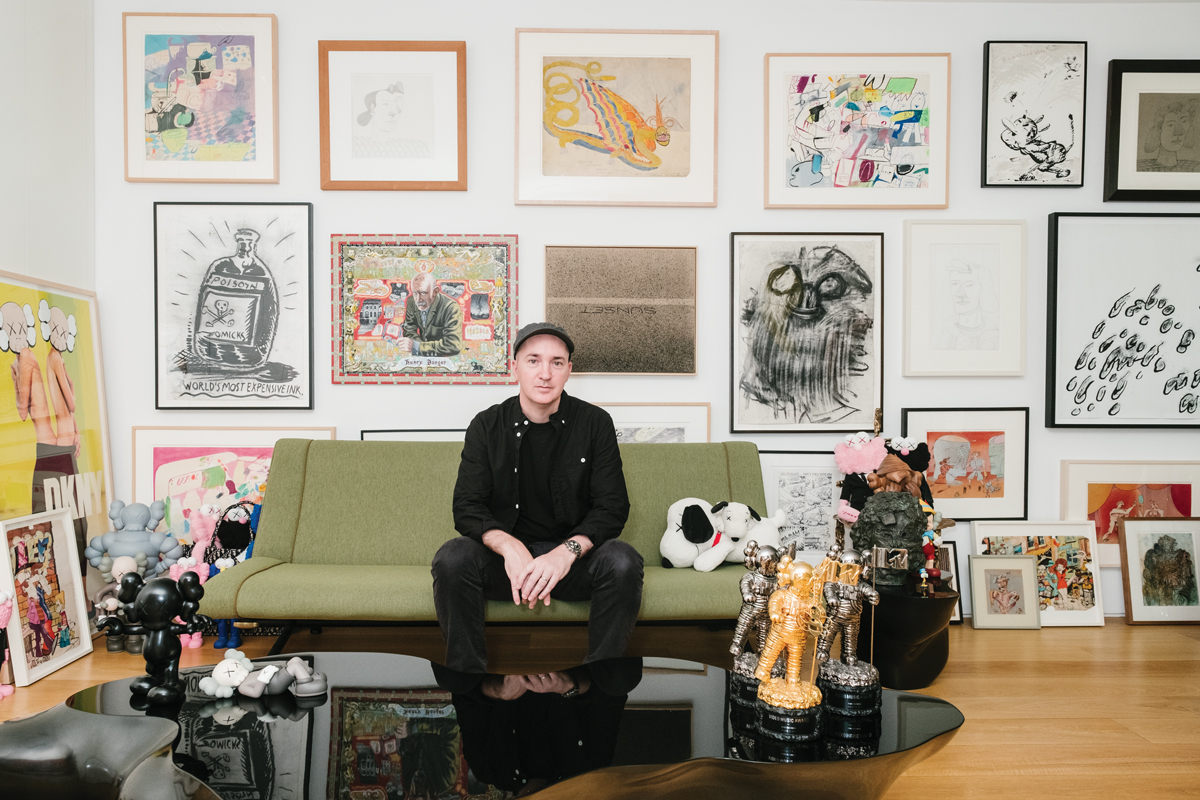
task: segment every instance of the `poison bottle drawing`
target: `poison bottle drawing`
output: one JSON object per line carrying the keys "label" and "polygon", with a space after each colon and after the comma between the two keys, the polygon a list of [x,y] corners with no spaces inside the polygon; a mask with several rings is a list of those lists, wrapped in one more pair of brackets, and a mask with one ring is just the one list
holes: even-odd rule
{"label": "poison bottle drawing", "polygon": [[240,229],[236,232],[237,254],[215,260],[208,269],[201,284],[193,328],[193,352],[199,359],[224,371],[249,371],[260,367],[268,361],[277,328],[279,306],[276,285],[269,270],[255,252],[260,235],[252,229]]}

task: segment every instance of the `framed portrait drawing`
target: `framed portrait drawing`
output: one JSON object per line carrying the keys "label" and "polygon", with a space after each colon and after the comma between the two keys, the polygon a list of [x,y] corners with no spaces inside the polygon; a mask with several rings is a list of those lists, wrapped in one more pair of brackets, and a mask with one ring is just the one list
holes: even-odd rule
{"label": "framed portrait drawing", "polygon": [[312,409],[312,205],[308,203],[202,203],[155,202],[155,249],[156,409]]}
{"label": "framed portrait drawing", "polygon": [[157,500],[165,503],[165,515],[162,524],[170,535],[183,542],[193,542],[192,524],[205,507],[210,506],[220,512],[241,501],[260,502],[267,482],[274,446],[278,440],[287,438],[336,440],[336,429],[332,427],[149,427],[135,426],[132,430],[133,476],[133,501],[149,505]]}
{"label": "framed portrait drawing", "polygon": [[904,375],[909,376],[992,376],[1025,374],[1025,329],[1026,225],[1024,220],[968,221],[905,220],[905,322]]}
{"label": "framed portrait drawing", "polygon": [[92,646],[88,618],[88,605],[83,579],[77,566],[80,555],[77,551],[71,511],[63,509],[5,520],[1,524],[6,554],[0,570],[0,596],[11,596],[12,608],[7,627],[0,630],[0,640],[7,638],[16,687],[26,686],[91,652]]}
{"label": "framed portrait drawing", "polygon": [[1095,528],[1089,521],[1023,522],[973,522],[974,550],[981,555],[1013,556],[1026,555],[1035,557],[1039,607],[1042,627],[1104,626],[1103,605]]}
{"label": "framed portrait drawing", "polygon": [[[82,555],[89,540],[109,530],[108,507],[113,499],[109,436],[98,308],[95,293],[12,273],[0,272],[0,364],[6,371],[0,389],[0,480],[7,489],[0,520],[68,508],[77,559],[63,562],[83,577],[90,571]],[[94,593],[104,585],[93,568],[89,587]]]}
{"label": "framed portrait drawing", "polygon": [[984,44],[984,67],[981,187],[1079,187],[1083,185],[1087,42],[1009,41],[989,41]]}
{"label": "framed portrait drawing", "polygon": [[1200,60],[1118,60],[1109,61],[1108,101],[1105,152],[1104,201],[1200,201]]}
{"label": "framed portrait drawing", "polygon": [[931,456],[930,464],[925,476],[936,508],[947,516],[957,520],[1004,519],[1024,519],[1027,515],[1028,491],[1027,477],[1028,471],[1029,408],[906,408],[901,411],[902,435],[917,442],[927,442]]}
{"label": "framed portrait drawing", "polygon": [[1086,461],[1064,460],[1061,465],[1060,516],[1065,520],[1089,520],[1095,528],[1099,565],[1103,567],[1120,567],[1119,538],[1119,523],[1126,519],[1182,518],[1194,515],[1194,503],[1200,499],[1200,462],[1170,461]]}
{"label": "framed portrait drawing", "polygon": [[969,555],[968,559],[971,578],[972,616],[973,627],[979,629],[1037,629],[1041,628],[1037,586],[1036,559],[1032,556]]}
{"label": "framed portrait drawing", "polygon": [[619,443],[702,443],[710,441],[710,425],[711,407],[709,403],[615,403],[601,402],[595,404],[610,414],[613,420]]}
{"label": "framed portrait drawing", "polygon": [[321,155],[321,186],[322,190],[467,191],[466,44],[461,41],[318,41]]}
{"label": "framed portrait drawing", "polygon": [[125,180],[132,182],[172,182],[279,183],[277,17],[272,14],[123,13],[125,137]]}
{"label": "framed portrait drawing", "polygon": [[839,504],[840,490],[838,484],[844,476],[838,469],[832,451],[787,451],[759,450],[767,508],[761,515],[765,518],[782,509],[786,512],[786,521],[780,528],[780,541],[785,548],[795,541],[798,558],[814,565],[820,563],[835,540],[835,513]]}
{"label": "framed portrait drawing", "polygon": [[1193,343],[1200,326],[1200,284],[1194,278],[1197,265],[1196,241],[1200,238],[1200,214],[1109,214],[1051,213],[1049,231],[1046,427],[1200,428],[1200,391],[1190,382],[1200,367],[1200,347]]}
{"label": "framed portrait drawing", "polygon": [[1200,518],[1158,519],[1151,518],[1127,519],[1121,521],[1119,525],[1122,570],[1127,624],[1200,624],[1200,575],[1197,571],[1197,552],[1200,547]]}
{"label": "framed portrait drawing", "polygon": [[764,208],[946,208],[948,204],[948,172],[950,101],[950,54],[791,54],[767,53],[764,60]]}
{"label": "framed portrait drawing", "polygon": [[731,393],[731,432],[738,433],[852,432],[874,429],[876,409],[883,408],[883,233],[731,233]]}
{"label": "framed portrait drawing", "polygon": [[696,247],[595,247],[547,246],[545,254],[546,286],[546,319],[569,330],[575,345],[573,374],[655,374],[696,375],[697,333],[696,300],[697,266]]}
{"label": "framed portrait drawing", "polygon": [[452,236],[334,235],[331,243],[333,283],[332,302],[333,384],[510,384],[516,382],[509,350],[516,327],[517,275],[517,236]]}
{"label": "framed portrait drawing", "polygon": [[716,206],[716,159],[718,32],[704,31],[516,29],[516,204],[546,205]]}
{"label": "framed portrait drawing", "polygon": [[443,441],[462,442],[465,437],[466,429],[372,429],[360,431],[360,440],[365,441],[408,441],[439,442]]}

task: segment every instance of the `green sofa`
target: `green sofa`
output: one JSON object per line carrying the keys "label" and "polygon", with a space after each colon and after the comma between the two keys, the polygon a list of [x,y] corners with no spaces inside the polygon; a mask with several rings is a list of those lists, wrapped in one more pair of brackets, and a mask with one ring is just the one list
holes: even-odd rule
{"label": "green sofa", "polygon": [[[436,621],[429,564],[442,542],[458,535],[453,526],[451,503],[462,444],[453,442],[379,442],[284,439],[276,443],[252,558],[207,581],[200,611],[212,617],[288,623],[285,637],[295,625],[335,625],[340,622],[427,623]],[[739,581],[745,569],[728,563],[710,573],[662,567],[658,548],[670,504],[684,497],[740,501],[760,510],[765,508],[762,476],[756,445],[744,441],[706,444],[632,444],[620,446],[632,510],[622,536],[644,556],[645,572],[641,621],[711,621],[736,619],[740,608]],[[568,623],[588,620],[588,603],[560,601],[530,609],[507,602],[489,601],[485,616],[490,623]]]}

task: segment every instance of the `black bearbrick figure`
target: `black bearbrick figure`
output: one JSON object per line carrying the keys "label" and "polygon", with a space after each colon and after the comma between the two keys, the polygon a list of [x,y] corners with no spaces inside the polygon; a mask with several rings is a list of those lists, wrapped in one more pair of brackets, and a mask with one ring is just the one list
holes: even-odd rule
{"label": "black bearbrick figure", "polygon": [[[182,646],[178,636],[200,631],[210,620],[205,616],[197,613],[204,591],[195,572],[185,572],[177,581],[167,578],[157,578],[145,582],[138,573],[129,573],[122,578],[118,598],[122,605],[127,622],[115,616],[104,617],[98,624],[100,629],[111,628],[118,634],[145,634],[144,656],[147,674],[133,681],[130,688],[133,694],[144,697],[149,704],[162,706],[175,704],[185,699],[184,685],[179,678],[178,670]],[[173,622],[177,616],[183,623]]]}

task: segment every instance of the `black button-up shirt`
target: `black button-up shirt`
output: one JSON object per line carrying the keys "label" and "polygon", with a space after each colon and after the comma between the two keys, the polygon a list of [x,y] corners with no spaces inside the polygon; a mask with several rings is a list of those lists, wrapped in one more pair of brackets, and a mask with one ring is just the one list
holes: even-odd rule
{"label": "black button-up shirt", "polygon": [[[556,524],[569,532],[566,537],[585,535],[597,546],[607,540],[620,537],[630,509],[613,420],[606,411],[562,393],[558,411],[549,417],[556,437],[550,478]],[[518,484],[521,444],[529,422],[521,409],[518,395],[477,414],[467,430],[453,501],[454,526],[460,533],[481,542],[483,534],[494,528],[511,534],[520,513]]]}

